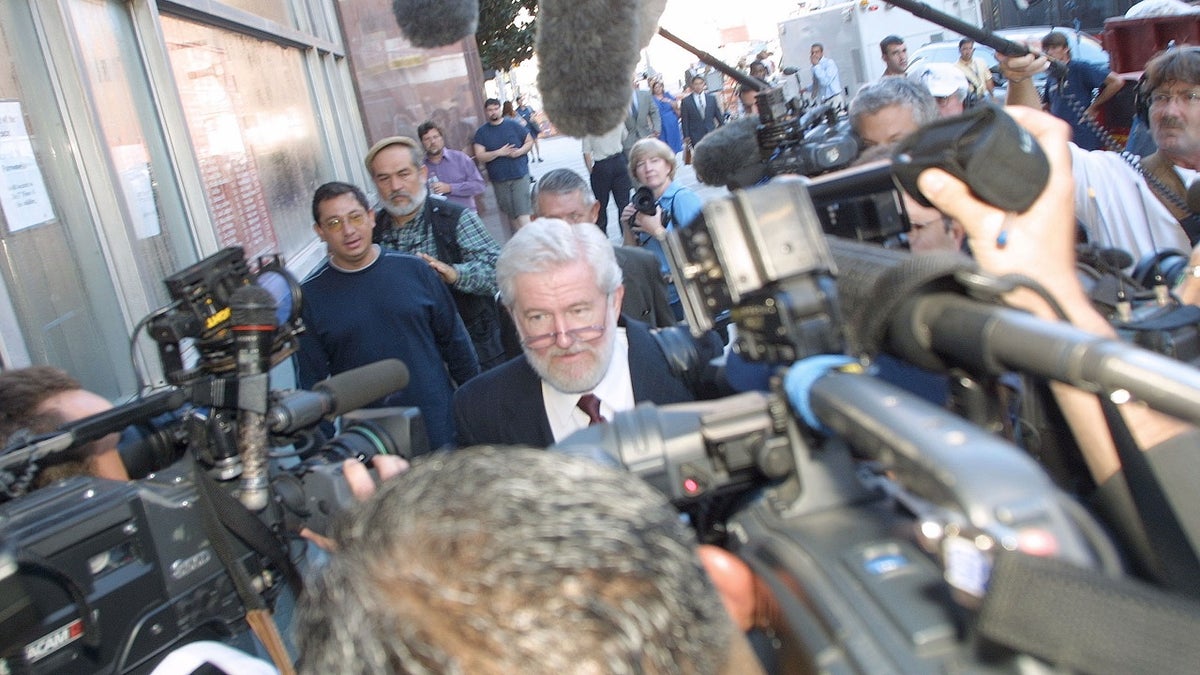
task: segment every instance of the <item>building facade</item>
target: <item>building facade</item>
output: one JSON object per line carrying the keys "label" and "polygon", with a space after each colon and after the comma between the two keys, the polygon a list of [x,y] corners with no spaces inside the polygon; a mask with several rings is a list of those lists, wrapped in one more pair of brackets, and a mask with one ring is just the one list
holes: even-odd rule
{"label": "building facade", "polygon": [[[297,277],[308,271],[325,253],[311,230],[311,195],[318,184],[337,179],[371,187],[361,162],[369,137],[411,131],[445,101],[457,101],[459,118],[474,119],[478,56],[463,47],[447,47],[430,55],[407,46],[390,14],[390,0],[10,0],[0,3],[0,317],[0,365],[6,368],[45,363],[65,368],[92,390],[115,400],[132,396],[139,387],[131,357],[150,383],[158,383],[157,349],[142,332],[131,350],[130,336],[143,318],[170,301],[161,279],[229,245],[243,245],[249,258],[279,251]],[[357,84],[352,59],[370,76]],[[386,107],[389,127],[379,121]]]}

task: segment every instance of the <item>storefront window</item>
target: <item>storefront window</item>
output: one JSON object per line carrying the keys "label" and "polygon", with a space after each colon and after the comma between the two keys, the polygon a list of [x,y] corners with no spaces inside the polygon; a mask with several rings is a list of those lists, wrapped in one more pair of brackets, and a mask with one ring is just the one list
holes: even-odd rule
{"label": "storefront window", "polygon": [[316,187],[330,177],[329,161],[316,127],[317,115],[311,99],[311,88],[303,67],[303,52],[269,42],[164,15],[162,26],[194,147],[198,157],[219,241],[224,245],[241,244],[251,256],[278,251],[290,256],[311,242],[311,197]]}
{"label": "storefront window", "polygon": [[0,10],[0,270],[0,338],[4,367],[51,363],[68,371],[90,389],[112,398],[132,392],[132,375],[128,366],[127,335],[118,300],[95,228],[82,199],[84,188],[54,96],[45,83],[51,81],[45,62],[35,57],[39,52],[25,3],[4,3]]}

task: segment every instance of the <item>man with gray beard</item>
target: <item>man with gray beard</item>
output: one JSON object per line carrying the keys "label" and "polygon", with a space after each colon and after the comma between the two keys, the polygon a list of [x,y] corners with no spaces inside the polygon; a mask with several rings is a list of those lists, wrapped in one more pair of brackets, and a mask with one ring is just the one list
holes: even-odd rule
{"label": "man with gray beard", "polygon": [[377,208],[373,240],[384,248],[410,253],[424,259],[449,288],[476,350],[480,367],[485,370],[504,362],[505,356],[500,337],[498,308],[495,301],[495,266],[500,249],[476,213],[437,195],[429,196],[423,146],[412,138],[397,136],[379,140],[367,153],[365,163],[380,196],[381,208]]}
{"label": "man with gray beard", "polygon": [[[495,269],[501,299],[513,317],[524,354],[469,381],[455,393],[454,404],[459,446],[482,444],[525,444],[543,448],[590,424],[604,421],[644,400],[661,405],[695,400],[698,396],[716,394],[712,370],[704,367],[675,370],[647,325],[620,315],[624,291],[621,272],[607,238],[591,223],[570,224],[556,219],[537,219],[517,232],[502,250]],[[721,350],[720,340],[712,333],[695,343],[695,364],[707,365]]]}

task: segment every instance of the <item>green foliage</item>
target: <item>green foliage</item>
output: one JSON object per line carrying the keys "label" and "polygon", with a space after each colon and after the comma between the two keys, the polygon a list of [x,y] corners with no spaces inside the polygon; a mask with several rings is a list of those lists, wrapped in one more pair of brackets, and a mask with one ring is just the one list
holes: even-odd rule
{"label": "green foliage", "polygon": [[[476,36],[483,69],[508,70],[529,59],[533,54],[536,28],[537,0],[479,0],[480,14]],[[518,26],[516,21],[523,8],[529,18],[522,17],[522,24]]]}

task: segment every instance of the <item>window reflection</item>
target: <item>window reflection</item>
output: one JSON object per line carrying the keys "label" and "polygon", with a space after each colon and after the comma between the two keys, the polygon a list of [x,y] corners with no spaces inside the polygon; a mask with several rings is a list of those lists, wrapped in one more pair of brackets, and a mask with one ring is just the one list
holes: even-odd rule
{"label": "window reflection", "polygon": [[[70,6],[77,39],[86,58],[82,61],[90,83],[94,105],[121,191],[126,213],[125,232],[116,232],[116,223],[105,223],[114,242],[128,239],[135,252],[141,286],[153,306],[160,306],[170,301],[160,280],[197,259],[181,202],[173,190],[161,189],[159,175],[170,172],[164,143],[156,123],[157,117],[128,16],[123,7],[107,0],[74,0]],[[165,187],[175,184],[168,178]]]}
{"label": "window reflection", "polygon": [[218,239],[222,245],[241,244],[250,256],[278,250],[289,256],[311,242],[311,196],[322,175],[328,175],[326,154],[315,126],[316,114],[309,95],[310,87],[303,68],[303,54],[298,50],[164,15],[162,25],[193,142],[198,156]]}

